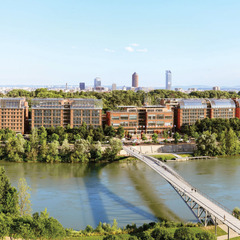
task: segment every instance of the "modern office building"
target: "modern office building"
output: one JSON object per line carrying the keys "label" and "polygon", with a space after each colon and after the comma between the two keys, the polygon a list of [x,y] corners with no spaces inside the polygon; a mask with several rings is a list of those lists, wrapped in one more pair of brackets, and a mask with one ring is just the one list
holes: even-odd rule
{"label": "modern office building", "polygon": [[43,126],[47,128],[50,127],[55,127],[59,126],[66,127],[68,124],[72,127],[77,127],[81,126],[84,121],[89,127],[91,125],[95,127],[102,125],[102,101],[95,99],[61,99],[63,98],[55,99],[51,98],[47,99],[41,98],[37,98],[32,100],[32,128],[36,127],[37,128]]}
{"label": "modern office building", "polygon": [[123,126],[125,131],[129,132],[131,134],[140,134],[145,133],[147,134],[160,133],[166,130],[172,129],[173,125],[173,111],[168,106],[156,105],[150,105],[146,106],[139,107],[133,106],[118,106],[119,110],[113,111],[107,111],[106,116],[107,120],[106,121],[108,126],[112,126],[117,129],[119,126]]}
{"label": "modern office building", "polygon": [[116,83],[113,83],[112,86],[112,91],[117,90],[117,86]]}
{"label": "modern office building", "polygon": [[177,102],[177,105],[174,110],[174,124],[177,128],[179,131],[183,125],[194,125],[197,120],[201,120],[208,117],[209,116],[208,109],[208,105],[206,100],[204,99],[182,99]]}
{"label": "modern office building", "polygon": [[101,78],[98,77],[94,79],[94,89],[98,89],[96,88],[101,87]]}
{"label": "modern office building", "polygon": [[137,73],[135,71],[132,75],[132,87],[137,88],[139,83],[139,78]]}
{"label": "modern office building", "polygon": [[182,126],[187,125],[194,125],[197,120],[201,120],[205,118],[219,118],[228,119],[238,117],[237,115],[238,111],[236,111],[236,105],[238,101],[237,99],[235,102],[231,99],[183,99],[178,102],[178,106],[176,108],[175,106],[174,115],[174,121],[177,128],[177,129],[181,129]]}
{"label": "modern office building", "polygon": [[28,122],[28,111],[29,113],[28,106],[28,102],[24,99],[26,98],[0,98],[0,129],[4,129],[8,128],[18,133],[24,134],[27,128]]}
{"label": "modern office building", "polygon": [[209,118],[221,118],[225,119],[234,118],[236,117],[236,106],[235,102],[231,99],[207,99],[207,101],[209,105]]}
{"label": "modern office building", "polygon": [[170,70],[166,70],[166,90],[171,90],[172,82],[172,74]]}
{"label": "modern office building", "polygon": [[84,90],[85,90],[85,82],[80,82],[79,85],[79,87],[81,91]]}

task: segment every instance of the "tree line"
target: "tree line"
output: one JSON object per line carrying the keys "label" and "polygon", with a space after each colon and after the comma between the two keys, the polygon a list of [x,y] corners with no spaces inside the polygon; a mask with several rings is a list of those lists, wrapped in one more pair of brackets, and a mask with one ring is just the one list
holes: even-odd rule
{"label": "tree line", "polygon": [[79,91],[81,92],[63,92],[61,89],[60,91],[48,90],[45,88],[40,88],[33,91],[29,91],[21,89],[14,89],[10,91],[5,95],[1,94],[1,96],[12,97],[26,97],[30,107],[31,105],[31,99],[34,98],[87,98],[102,99],[103,103],[103,110],[114,110],[120,105],[129,105],[142,106],[146,102],[149,104],[159,104],[161,98],[239,98],[240,92],[236,93],[235,92],[219,91],[208,90],[206,91],[197,91],[189,93],[189,94],[178,91],[159,89],[151,91],[147,93],[141,90],[136,92],[132,91],[117,90],[109,92],[95,92],[91,91],[87,92]]}
{"label": "tree line", "polygon": [[240,136],[240,119],[236,118],[228,119],[211,119],[207,118],[202,120],[197,120],[195,124],[190,126],[186,126],[182,127],[181,132],[196,139],[197,149],[194,155],[218,156],[216,155],[229,156],[236,155],[240,154],[240,144],[239,140]]}
{"label": "tree line", "polygon": [[[32,161],[47,162],[51,163],[56,162],[87,162],[91,161],[95,162],[102,161],[114,161],[118,153],[122,148],[122,144],[120,140],[112,137],[118,136],[122,138],[123,130],[121,126],[116,132],[112,127],[106,126],[103,130],[102,127],[96,128],[88,127],[84,122],[81,127],[77,128],[63,127],[47,128],[42,127],[38,129],[34,128],[31,133],[28,139],[24,138],[21,134],[16,135],[16,133],[9,129],[0,129],[0,138],[1,142],[0,155],[1,159],[6,161],[19,162],[26,161],[24,162]],[[108,143],[104,150],[102,144],[104,141]]]}

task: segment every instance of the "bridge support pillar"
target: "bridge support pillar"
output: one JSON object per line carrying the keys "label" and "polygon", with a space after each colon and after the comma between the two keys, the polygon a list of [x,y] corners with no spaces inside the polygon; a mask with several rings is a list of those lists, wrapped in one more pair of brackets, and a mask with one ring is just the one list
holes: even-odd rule
{"label": "bridge support pillar", "polygon": [[215,228],[215,235],[217,235],[217,220],[215,216],[215,224],[214,222]]}
{"label": "bridge support pillar", "polygon": [[228,226],[228,240],[230,239],[230,230]]}
{"label": "bridge support pillar", "polygon": [[188,207],[192,212],[199,222],[205,226],[207,226],[209,222],[216,223],[209,212],[196,202],[188,196],[186,194],[185,189],[183,192],[182,190],[175,187],[170,183],[170,184],[179,195],[186,204]]}

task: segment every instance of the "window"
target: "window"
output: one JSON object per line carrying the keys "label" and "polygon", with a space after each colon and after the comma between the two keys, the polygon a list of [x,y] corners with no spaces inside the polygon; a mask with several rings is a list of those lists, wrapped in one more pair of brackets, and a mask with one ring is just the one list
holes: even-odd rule
{"label": "window", "polygon": [[162,121],[158,121],[157,124],[157,126],[164,126],[164,122]]}
{"label": "window", "polygon": [[128,120],[128,115],[121,115],[121,120]]}
{"label": "window", "polygon": [[157,119],[164,119],[164,115],[163,114],[159,114],[158,116],[157,114]]}
{"label": "window", "polygon": [[123,126],[128,126],[128,122],[121,122],[120,125]]}
{"label": "window", "polygon": [[100,115],[100,111],[98,110],[92,110],[92,116],[99,116]]}
{"label": "window", "polygon": [[112,116],[112,120],[119,120],[119,116]]}
{"label": "window", "polygon": [[137,115],[130,115],[129,118],[129,120],[137,120]]}

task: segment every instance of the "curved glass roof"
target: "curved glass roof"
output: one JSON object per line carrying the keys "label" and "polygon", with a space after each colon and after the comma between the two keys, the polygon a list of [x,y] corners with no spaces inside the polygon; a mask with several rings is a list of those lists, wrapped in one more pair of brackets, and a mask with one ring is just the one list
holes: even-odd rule
{"label": "curved glass roof", "polygon": [[211,103],[211,108],[236,108],[235,102],[231,99],[209,99],[210,105]]}
{"label": "curved glass roof", "polygon": [[206,109],[207,107],[207,105],[206,100],[202,99],[183,99],[179,101],[179,107],[182,109],[197,109],[201,108],[202,109]]}

